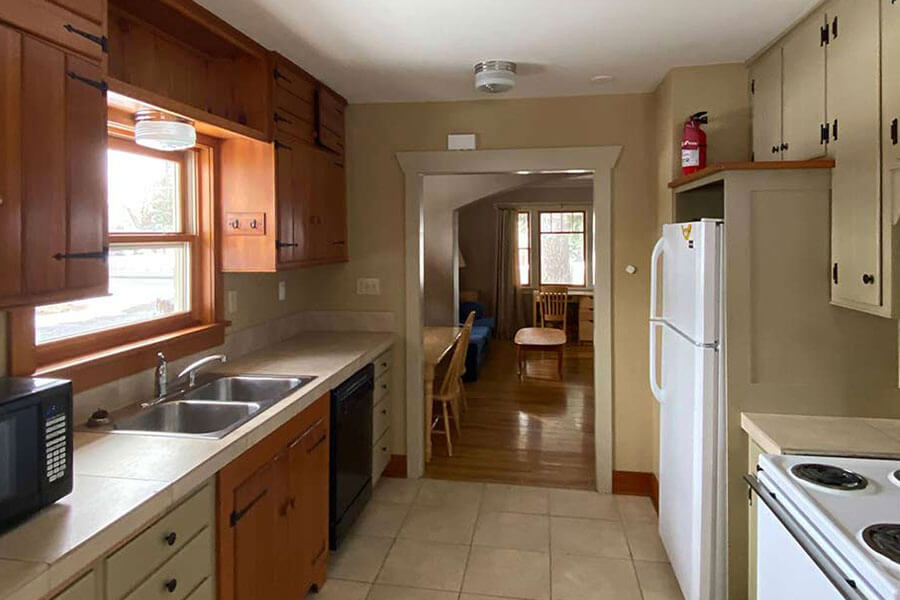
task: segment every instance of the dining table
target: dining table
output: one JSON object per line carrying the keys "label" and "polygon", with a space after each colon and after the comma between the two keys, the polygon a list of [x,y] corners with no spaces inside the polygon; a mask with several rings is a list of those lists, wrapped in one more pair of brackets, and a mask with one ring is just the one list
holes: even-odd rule
{"label": "dining table", "polygon": [[433,418],[433,391],[436,368],[442,361],[450,355],[463,329],[458,326],[427,326],[423,328],[424,384],[425,419],[424,423],[425,433],[425,456],[426,462],[430,462],[432,455],[432,448],[431,433]]}

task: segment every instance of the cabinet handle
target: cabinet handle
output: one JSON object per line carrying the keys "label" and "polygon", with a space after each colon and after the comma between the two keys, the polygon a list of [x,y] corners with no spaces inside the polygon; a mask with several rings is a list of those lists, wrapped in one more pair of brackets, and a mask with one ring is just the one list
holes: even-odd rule
{"label": "cabinet handle", "polygon": [[251,219],[250,223],[249,224],[250,228],[255,230],[256,229],[258,228],[258,221],[255,219]]}
{"label": "cabinet handle", "polygon": [[108,53],[108,38],[105,36],[98,36],[77,28],[70,24],[65,24],[64,29],[69,32],[76,34],[85,38],[99,45],[103,53]]}
{"label": "cabinet handle", "polygon": [[276,80],[281,79],[288,83],[289,83],[293,82],[287,77],[283,74],[281,72],[277,67],[273,71],[273,75]]}
{"label": "cabinet handle", "polygon": [[107,261],[109,251],[109,247],[105,247],[101,250],[92,252],[70,253],[57,253],[51,257],[59,261],[64,260],[95,259]]}
{"label": "cabinet handle", "polygon": [[321,437],[307,450],[307,453],[310,454],[320,445],[325,442],[327,438],[327,434],[323,433]]}
{"label": "cabinet handle", "polygon": [[175,532],[171,532],[165,536],[164,539],[168,546],[173,546],[175,543],[177,539],[177,535]]}
{"label": "cabinet handle", "polygon": [[242,509],[237,511],[233,511],[230,516],[230,526],[233,527],[248,513],[253,507],[256,504],[268,493],[268,488],[265,488],[261,493],[251,500],[249,504]]}
{"label": "cabinet handle", "polygon": [[832,39],[836,39],[838,36],[838,18],[839,17],[835,16],[832,23],[832,27],[831,31],[832,35]]}
{"label": "cabinet handle", "polygon": [[838,284],[838,264],[836,261],[834,264],[833,262],[832,275],[832,280],[834,284]]}
{"label": "cabinet handle", "polygon": [[300,245],[298,243],[294,243],[282,242],[280,240],[276,240],[275,244],[277,249],[285,248],[292,247],[290,248],[297,247]]}
{"label": "cabinet handle", "polygon": [[174,593],[177,587],[177,579],[173,578],[165,582],[164,586],[166,590],[170,593]]}
{"label": "cabinet handle", "polygon": [[873,274],[863,274],[862,278],[862,282],[867,285],[871,285],[875,283],[875,278]]}
{"label": "cabinet handle", "polygon": [[779,149],[779,146],[775,145],[777,146],[773,146],[771,150],[771,153],[774,154],[778,153]]}
{"label": "cabinet handle", "polygon": [[332,242],[332,245],[338,245],[336,246],[345,245],[345,241],[341,240],[337,241]]}
{"label": "cabinet handle", "polygon": [[780,147],[781,150],[783,151],[787,151],[789,148],[789,144],[787,143],[782,143]]}
{"label": "cabinet handle", "polygon": [[838,141],[838,119],[833,120],[832,131],[832,136],[834,141]]}
{"label": "cabinet handle", "polygon": [[233,229],[237,229],[240,227],[240,223],[238,219],[233,219],[228,222],[229,226]]}
{"label": "cabinet handle", "polygon": [[891,139],[893,145],[897,145],[899,140],[898,139],[898,119],[894,118],[891,123],[890,127],[890,131]]}
{"label": "cabinet handle", "polygon": [[85,77],[78,74],[73,71],[67,71],[67,76],[74,80],[81,82],[97,89],[105,96],[107,93],[109,88],[108,83],[104,80],[96,80]]}

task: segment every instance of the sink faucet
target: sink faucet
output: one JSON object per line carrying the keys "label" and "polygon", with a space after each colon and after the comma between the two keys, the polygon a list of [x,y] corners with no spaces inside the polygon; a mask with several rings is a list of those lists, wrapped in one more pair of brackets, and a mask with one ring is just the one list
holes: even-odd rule
{"label": "sink faucet", "polygon": [[192,363],[183,369],[178,375],[178,379],[180,379],[186,375],[188,375],[189,387],[194,387],[196,380],[196,375],[199,370],[206,365],[217,361],[223,363],[227,362],[227,357],[222,354],[217,354],[202,358]]}
{"label": "sink faucet", "polygon": [[157,366],[155,372],[155,394],[158,400],[167,395],[167,360],[165,356],[162,352],[157,352]]}

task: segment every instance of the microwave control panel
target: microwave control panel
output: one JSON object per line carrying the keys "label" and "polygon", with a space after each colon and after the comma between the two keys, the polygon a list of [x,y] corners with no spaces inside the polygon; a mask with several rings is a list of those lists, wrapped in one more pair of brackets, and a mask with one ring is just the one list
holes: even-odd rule
{"label": "microwave control panel", "polygon": [[65,475],[68,461],[67,452],[67,434],[68,422],[67,415],[63,407],[54,403],[45,406],[45,440],[46,474],[49,482],[53,482]]}

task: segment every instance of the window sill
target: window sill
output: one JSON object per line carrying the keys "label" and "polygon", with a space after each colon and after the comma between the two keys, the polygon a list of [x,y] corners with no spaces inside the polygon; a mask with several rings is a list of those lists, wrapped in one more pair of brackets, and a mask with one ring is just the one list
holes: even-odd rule
{"label": "window sill", "polygon": [[156,352],[164,352],[169,360],[175,360],[220,345],[224,342],[225,323],[214,323],[193,326],[131,343],[56,363],[40,366],[34,371],[35,376],[71,379],[76,393],[128,376],[153,367],[157,364]]}

